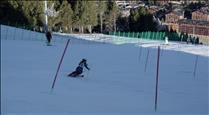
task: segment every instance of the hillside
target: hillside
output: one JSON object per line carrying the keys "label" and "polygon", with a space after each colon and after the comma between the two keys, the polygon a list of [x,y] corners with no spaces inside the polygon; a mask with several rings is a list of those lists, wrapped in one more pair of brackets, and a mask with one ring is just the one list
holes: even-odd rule
{"label": "hillside", "polygon": [[[113,36],[109,41],[104,37],[102,42],[97,40],[102,38],[93,37],[98,42],[86,40],[91,37],[86,37],[79,35],[70,35],[68,36],[54,35],[52,46],[46,46],[45,39],[43,34],[24,30],[1,26],[1,114],[5,115],[12,114],[36,114],[40,115],[53,114],[118,114],[153,114],[157,115],[164,114],[175,114],[182,115],[186,114],[203,115],[208,115],[208,77],[209,73],[208,68],[209,63],[208,61],[209,57],[207,53],[209,46],[197,46],[175,43],[165,47],[162,42],[154,41],[132,41],[132,43],[125,43],[116,44]],[[85,70],[84,74],[85,78],[70,78],[65,76],[70,72],[74,70],[78,63],[82,58],[86,58],[91,69],[90,71]],[[157,51],[156,46],[160,45],[163,50],[160,57],[158,107],[156,113],[154,109],[156,70]],[[71,39],[59,72],[55,86],[53,90],[51,90],[52,83],[61,57],[66,44],[67,39]],[[196,56],[198,56],[195,77],[194,71]],[[149,50],[149,56],[146,55]],[[121,39],[115,38],[116,41]],[[147,61],[147,66],[145,67]]]}

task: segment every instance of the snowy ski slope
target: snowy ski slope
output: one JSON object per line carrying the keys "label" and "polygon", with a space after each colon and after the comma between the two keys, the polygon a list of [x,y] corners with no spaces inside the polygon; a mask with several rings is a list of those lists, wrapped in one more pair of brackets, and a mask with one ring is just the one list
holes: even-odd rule
{"label": "snowy ski slope", "polygon": [[[176,43],[172,43],[168,46],[162,45],[164,42],[152,41],[131,41],[131,43],[123,44],[130,41],[103,35],[94,36],[80,35],[70,35],[66,36],[54,35],[53,46],[46,46],[44,33],[42,34],[30,31],[1,26],[1,115],[8,115],[12,114],[23,115],[59,115],[64,114],[68,115],[73,114],[93,114],[97,115],[106,114],[115,114],[119,115],[124,114],[128,115],[132,114],[143,115],[151,114],[158,115],[164,114],[165,115],[173,114],[180,115],[208,115],[208,89],[209,65],[208,46],[196,46]],[[65,75],[74,70],[78,63],[82,58],[86,58],[91,69],[90,71],[84,70],[85,78],[69,78]],[[156,48],[159,44],[163,50],[160,57],[159,81],[158,104],[157,112],[154,109],[157,50]],[[59,72],[55,86],[52,91],[51,88],[59,62],[66,44],[66,39],[71,39]],[[195,77],[194,74],[194,68],[197,53],[198,57]],[[149,57],[146,56],[149,49]],[[147,67],[144,66],[147,61]],[[91,41],[96,40],[97,42]]]}

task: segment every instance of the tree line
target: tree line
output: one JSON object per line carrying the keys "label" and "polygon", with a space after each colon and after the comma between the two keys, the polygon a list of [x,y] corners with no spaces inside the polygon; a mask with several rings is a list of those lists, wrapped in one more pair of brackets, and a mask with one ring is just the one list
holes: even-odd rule
{"label": "tree line", "polygon": [[[130,17],[122,17],[122,15],[114,0],[101,1],[101,0],[90,1],[82,0],[60,0],[58,1],[47,1],[48,7],[51,7],[54,3],[54,9],[59,12],[57,17],[48,17],[48,26],[50,30],[55,31],[60,31],[70,33],[74,32],[85,33],[99,32],[104,33],[116,31],[124,31],[126,32],[131,31],[135,32],[138,31],[156,31],[156,23],[153,21],[153,17],[144,7],[130,11]],[[7,23],[23,25],[31,25],[33,28],[38,26],[43,27],[45,22],[44,13],[44,1],[26,1],[14,0],[12,1],[0,1],[0,15],[1,21],[0,19],[1,24]]]}

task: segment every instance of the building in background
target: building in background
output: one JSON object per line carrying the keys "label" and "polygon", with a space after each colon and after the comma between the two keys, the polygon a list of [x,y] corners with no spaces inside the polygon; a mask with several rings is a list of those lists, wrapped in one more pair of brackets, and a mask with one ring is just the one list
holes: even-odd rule
{"label": "building in background", "polygon": [[165,15],[165,21],[164,25],[167,25],[168,26],[168,30],[171,31],[171,30],[174,31],[179,32],[179,28],[178,21],[182,19],[184,19],[184,13],[180,11],[173,11]]}
{"label": "building in background", "polygon": [[192,20],[196,20],[209,21],[209,5],[208,7],[204,7],[199,10],[192,12]]}
{"label": "building in background", "polygon": [[200,42],[201,42],[205,44],[209,44],[209,21],[192,20],[190,19],[182,19],[178,21],[179,25],[179,32],[187,33],[187,34],[192,36],[196,36],[200,38]]}

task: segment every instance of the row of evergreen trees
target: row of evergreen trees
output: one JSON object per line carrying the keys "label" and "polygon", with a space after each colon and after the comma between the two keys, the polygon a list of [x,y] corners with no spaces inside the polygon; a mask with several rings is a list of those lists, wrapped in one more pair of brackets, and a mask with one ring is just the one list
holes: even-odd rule
{"label": "row of evergreen trees", "polygon": [[[54,4],[54,9],[59,12],[58,17],[48,17],[48,25],[51,30],[56,31],[62,30],[64,32],[90,32],[88,33],[95,32],[100,32],[104,33],[116,31],[143,31],[148,30],[152,31],[156,30],[155,25],[152,19],[153,18],[143,7],[138,10],[131,11],[131,15],[127,18],[121,17],[121,13],[116,4],[114,0],[101,1],[101,0],[90,1],[82,0],[61,0],[57,1],[47,1],[49,8]],[[0,11],[1,23],[6,23],[10,22],[10,24],[27,25],[31,25],[33,28],[38,26],[43,27],[44,23],[44,1],[26,1],[14,0],[12,1],[0,1]]]}

